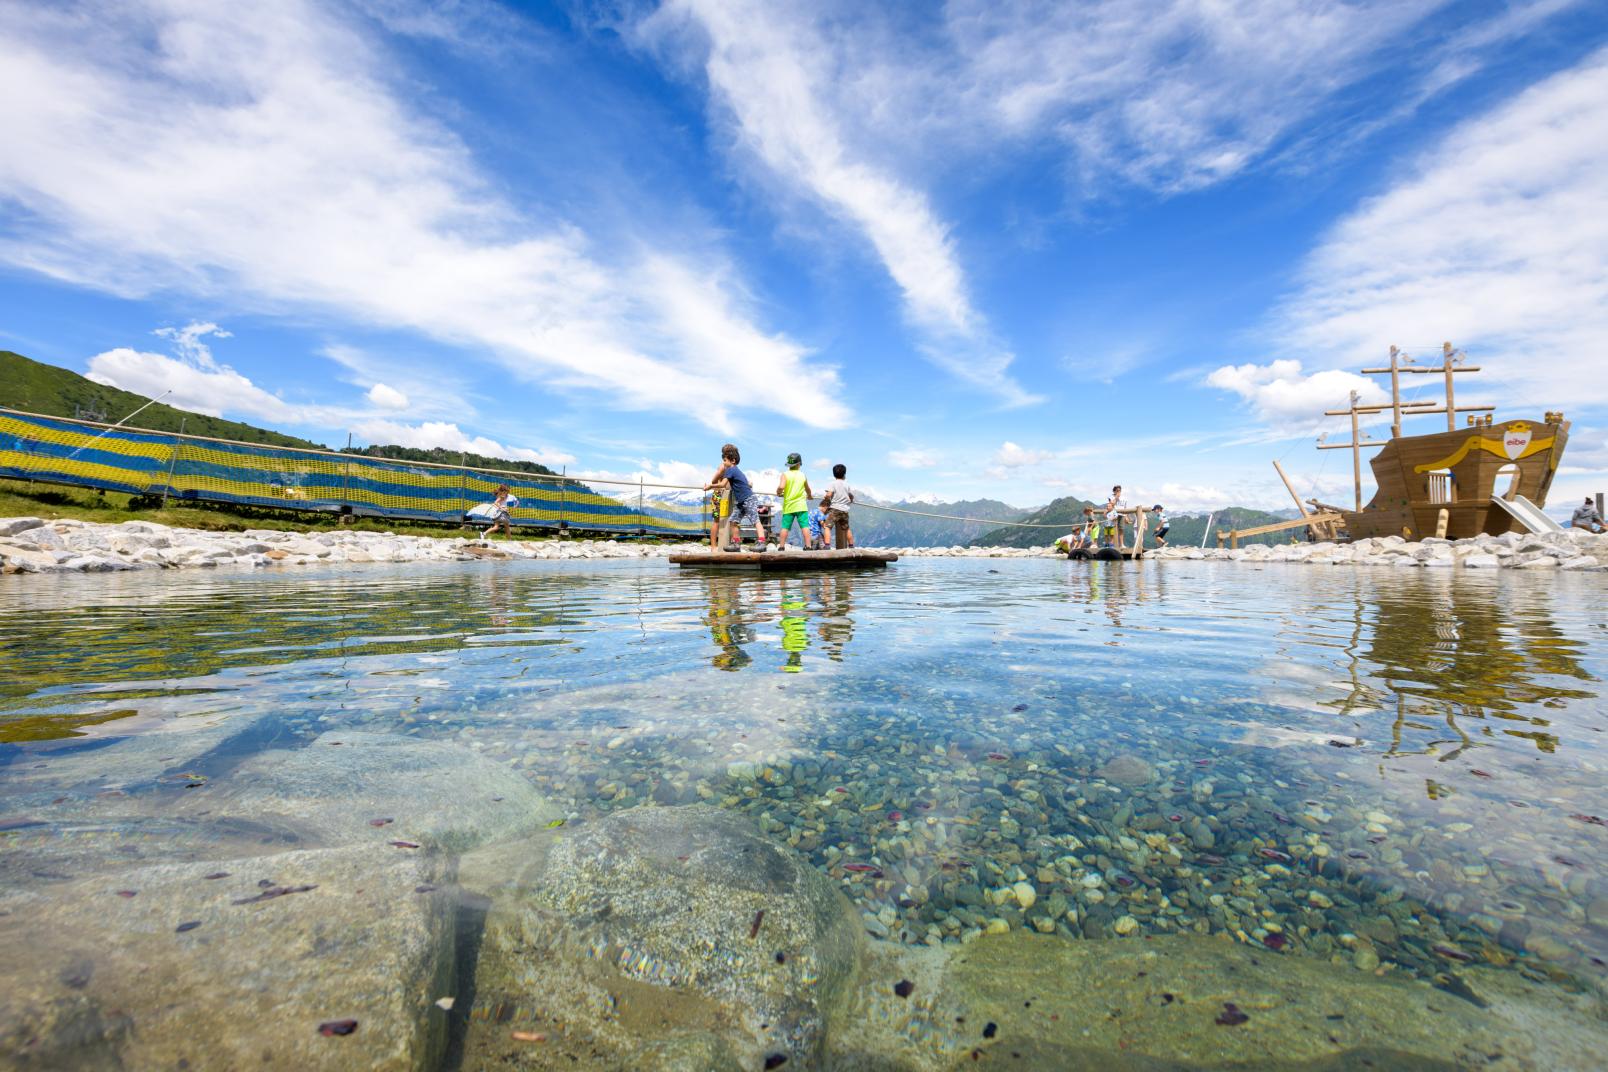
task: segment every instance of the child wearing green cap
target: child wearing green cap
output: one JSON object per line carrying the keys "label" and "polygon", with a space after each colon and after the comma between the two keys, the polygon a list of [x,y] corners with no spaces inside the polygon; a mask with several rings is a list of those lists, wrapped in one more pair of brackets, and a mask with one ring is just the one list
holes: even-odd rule
{"label": "child wearing green cap", "polygon": [[782,516],[778,530],[778,551],[785,551],[788,544],[790,530],[796,524],[799,528],[802,547],[806,550],[813,549],[809,529],[807,508],[811,495],[808,482],[801,469],[801,456],[796,451],[787,456],[787,468],[778,487],[777,494],[782,500]]}

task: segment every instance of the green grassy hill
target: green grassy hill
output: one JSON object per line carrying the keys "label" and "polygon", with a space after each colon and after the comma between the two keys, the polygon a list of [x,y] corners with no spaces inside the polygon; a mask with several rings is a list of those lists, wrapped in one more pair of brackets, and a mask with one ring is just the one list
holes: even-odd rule
{"label": "green grassy hill", "polygon": [[[1054,501],[1041,509],[1012,520],[1057,526],[1053,528],[998,528],[975,540],[973,545],[1024,548],[1047,546],[1083,522],[1083,507],[1090,504],[1073,496]],[[1247,508],[1230,507],[1211,515],[1173,515],[1167,540],[1172,545],[1200,546],[1210,516],[1213,534],[1207,536],[1207,547],[1215,546],[1215,531],[1258,526],[1286,520],[1286,516]],[[1304,530],[1297,529],[1244,539],[1242,545],[1255,543],[1272,544],[1288,542],[1292,535],[1304,539]],[[1149,533],[1154,529],[1153,520],[1147,522],[1146,547],[1156,546]],[[1094,504],[1097,514],[1102,504]]]}
{"label": "green grassy hill", "polygon": [[[1230,507],[1211,515],[1174,515],[1167,539],[1170,545],[1201,547],[1202,535],[1206,535],[1206,547],[1216,547],[1215,532],[1274,523],[1288,519],[1285,515],[1238,507]],[[1288,543],[1292,536],[1305,540],[1305,529],[1293,529],[1246,539],[1240,545]],[[1206,526],[1209,516],[1212,521],[1212,534],[1206,534]],[[1147,546],[1153,542],[1147,539]]]}
{"label": "green grassy hill", "polygon": [[1089,502],[1070,496],[1057,499],[1035,511],[1006,519],[1031,524],[1057,526],[1053,528],[1030,528],[1002,527],[986,533],[972,541],[974,546],[1024,548],[1045,547],[1083,522],[1083,509]]}
{"label": "green grassy hill", "polygon": [[[99,420],[105,423],[116,423],[151,400],[142,396],[94,382],[70,370],[38,362],[11,351],[0,351],[0,406],[48,416]],[[179,432],[182,420],[184,433],[278,446],[327,449],[311,441],[248,425],[156,403],[141,411],[130,426],[158,431]]]}

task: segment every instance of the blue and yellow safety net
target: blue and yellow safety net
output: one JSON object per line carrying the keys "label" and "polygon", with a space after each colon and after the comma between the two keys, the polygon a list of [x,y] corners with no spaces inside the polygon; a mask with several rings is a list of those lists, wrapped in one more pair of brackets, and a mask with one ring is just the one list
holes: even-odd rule
{"label": "blue and yellow safety net", "polygon": [[662,535],[695,534],[706,525],[705,505],[675,501],[658,488],[617,483],[617,494],[603,494],[590,485],[608,482],[417,463],[321,451],[287,448],[100,425],[0,409],[0,476],[178,499],[285,509],[351,513],[371,517],[459,522],[471,507],[491,501],[499,484],[507,484],[520,503],[510,512],[514,525]]}

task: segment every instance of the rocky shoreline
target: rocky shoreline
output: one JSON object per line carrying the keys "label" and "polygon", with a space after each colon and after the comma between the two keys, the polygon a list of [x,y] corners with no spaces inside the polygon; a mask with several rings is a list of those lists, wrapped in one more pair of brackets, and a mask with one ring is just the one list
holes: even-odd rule
{"label": "rocky shoreline", "polygon": [[[408,536],[354,530],[221,532],[170,527],[140,520],[117,524],[22,517],[0,520],[0,573],[84,573],[150,569],[287,566],[501,560],[661,559],[677,553],[705,549],[704,542],[661,543],[609,540],[514,540]],[[1486,569],[1511,568],[1597,571],[1608,569],[1608,536],[1571,531],[1552,534],[1513,533],[1455,541],[1430,538],[1415,543],[1395,536],[1347,543],[1297,543],[1224,549],[1175,546],[1147,551],[1145,559],[1271,562],[1365,566]],[[902,558],[1060,558],[1051,548],[949,547],[888,548]]]}
{"label": "rocky shoreline", "polygon": [[1484,569],[1508,568],[1600,571],[1608,567],[1608,534],[1596,535],[1579,529],[1558,533],[1540,534],[1509,532],[1500,536],[1482,535],[1474,538],[1454,541],[1430,537],[1416,543],[1396,536],[1366,539],[1348,543],[1301,543],[1250,546],[1233,549],[1173,547],[1147,552],[1146,559],[1188,559],[1368,566]]}

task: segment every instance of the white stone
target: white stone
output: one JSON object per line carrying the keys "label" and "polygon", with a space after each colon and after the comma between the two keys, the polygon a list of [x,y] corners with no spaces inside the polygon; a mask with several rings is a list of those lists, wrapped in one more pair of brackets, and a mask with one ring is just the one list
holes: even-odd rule
{"label": "white stone", "polygon": [[43,519],[33,517],[20,517],[18,518],[0,519],[0,537],[9,537],[28,530],[36,529],[44,525]]}

